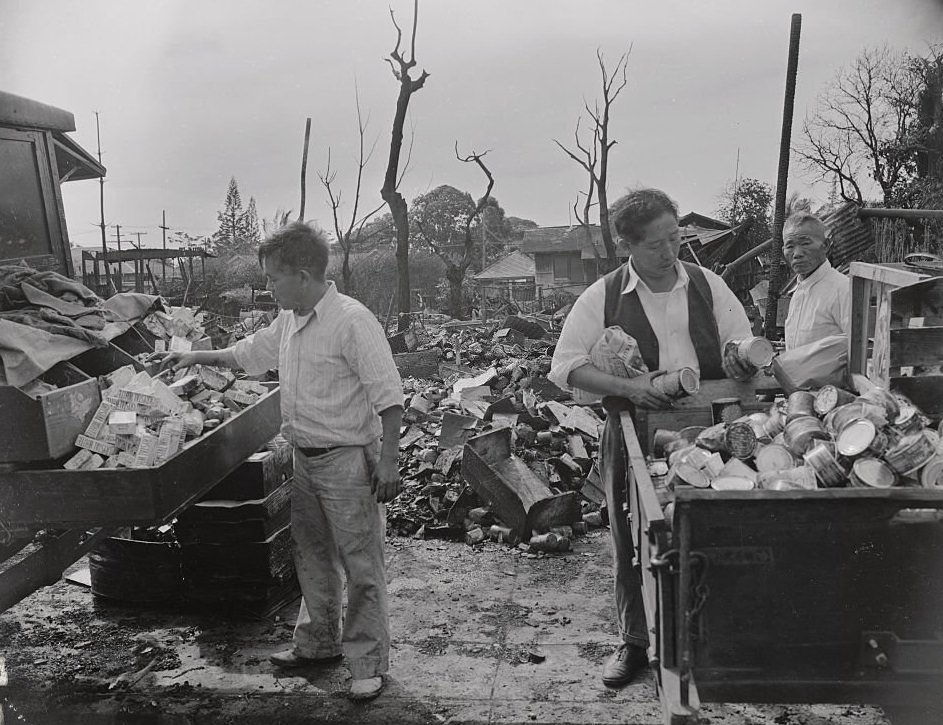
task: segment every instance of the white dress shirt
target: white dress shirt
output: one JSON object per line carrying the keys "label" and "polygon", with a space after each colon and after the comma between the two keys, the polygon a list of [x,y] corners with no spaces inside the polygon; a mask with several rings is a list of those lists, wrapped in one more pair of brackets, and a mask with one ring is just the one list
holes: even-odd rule
{"label": "white dress shirt", "polygon": [[804,279],[799,280],[790,301],[785,326],[785,342],[787,351],[802,346],[832,335],[849,334],[851,294],[849,278],[834,269],[826,259],[813,273]]}
{"label": "white dress shirt", "polygon": [[[659,369],[670,371],[685,367],[699,368],[699,362],[689,331],[687,288],[691,281],[681,262],[676,263],[677,280],[670,292],[654,293],[637,274],[630,260],[629,279],[621,294],[626,294],[636,290],[643,309],[655,334],[659,347]],[[590,362],[590,350],[604,332],[605,296],[605,280],[601,277],[580,295],[567,317],[554,353],[549,379],[564,390],[573,391],[567,379],[572,371]],[[752,337],[751,325],[741,303],[722,279],[711,271],[701,268],[713,295],[713,311],[718,327],[722,356],[724,344],[729,341]]]}
{"label": "white dress shirt", "polygon": [[234,355],[238,365],[251,374],[259,374],[277,367],[279,372],[283,436],[293,445],[303,447],[331,447],[345,445],[366,445],[377,440],[383,431],[378,414],[389,407],[403,405],[402,383],[392,357],[391,349],[375,316],[357,300],[337,292],[335,284],[330,282],[327,291],[309,316],[301,316],[284,309],[269,326],[234,344]]}

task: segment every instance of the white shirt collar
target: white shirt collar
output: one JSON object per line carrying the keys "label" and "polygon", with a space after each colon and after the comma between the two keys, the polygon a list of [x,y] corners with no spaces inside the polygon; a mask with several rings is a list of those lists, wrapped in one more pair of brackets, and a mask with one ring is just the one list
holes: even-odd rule
{"label": "white shirt collar", "polygon": [[[647,290],[648,287],[635,270],[631,256],[627,263],[629,271],[629,279],[621,294],[628,294],[635,290],[639,284],[643,285]],[[680,260],[676,260],[675,266],[677,273],[677,280],[671,291],[673,291],[680,286],[686,287],[690,278]]]}
{"label": "white shirt collar", "polygon": [[824,278],[832,268],[829,261],[826,258],[822,263],[813,273],[804,279],[797,279],[797,288],[801,287],[804,288],[812,286]]}

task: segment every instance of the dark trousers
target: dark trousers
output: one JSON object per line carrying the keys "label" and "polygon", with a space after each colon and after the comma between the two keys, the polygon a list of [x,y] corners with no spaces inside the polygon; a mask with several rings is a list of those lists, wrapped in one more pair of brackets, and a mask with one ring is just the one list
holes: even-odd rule
{"label": "dark trousers", "polygon": [[633,566],[633,543],[626,515],[623,511],[623,504],[626,500],[626,482],[627,458],[620,419],[616,412],[607,417],[600,448],[600,473],[606,492],[613,552],[614,588],[616,608],[620,635],[627,644],[648,647],[648,632],[642,596],[640,575]]}

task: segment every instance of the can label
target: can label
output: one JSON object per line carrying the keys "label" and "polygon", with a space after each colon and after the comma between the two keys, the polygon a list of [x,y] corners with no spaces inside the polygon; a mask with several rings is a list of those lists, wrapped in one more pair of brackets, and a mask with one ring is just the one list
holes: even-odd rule
{"label": "can label", "polygon": [[727,423],[735,421],[743,415],[741,399],[737,398],[720,398],[711,402],[712,419],[714,424]]}

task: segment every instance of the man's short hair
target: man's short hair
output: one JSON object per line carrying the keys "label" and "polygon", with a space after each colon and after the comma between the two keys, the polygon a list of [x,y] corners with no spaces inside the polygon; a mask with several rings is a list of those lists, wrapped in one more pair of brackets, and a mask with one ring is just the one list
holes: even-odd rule
{"label": "man's short hair", "polygon": [[668,195],[658,189],[650,188],[644,188],[631,191],[618,199],[612,204],[609,211],[611,224],[619,237],[630,243],[641,240],[644,228],[649,224],[665,214],[671,214],[676,220],[679,218],[677,205]]}
{"label": "man's short hair", "polygon": [[329,257],[329,245],[326,232],[318,227],[300,221],[296,221],[283,226],[268,236],[259,247],[258,254],[260,265],[267,259],[279,265],[296,271],[303,269],[310,271],[313,276],[319,279],[324,279]]}
{"label": "man's short hair", "polygon": [[801,226],[806,225],[812,228],[827,242],[829,241],[829,232],[828,228],[823,221],[816,216],[806,211],[801,211],[791,214],[784,223],[783,231],[791,229],[795,229]]}

